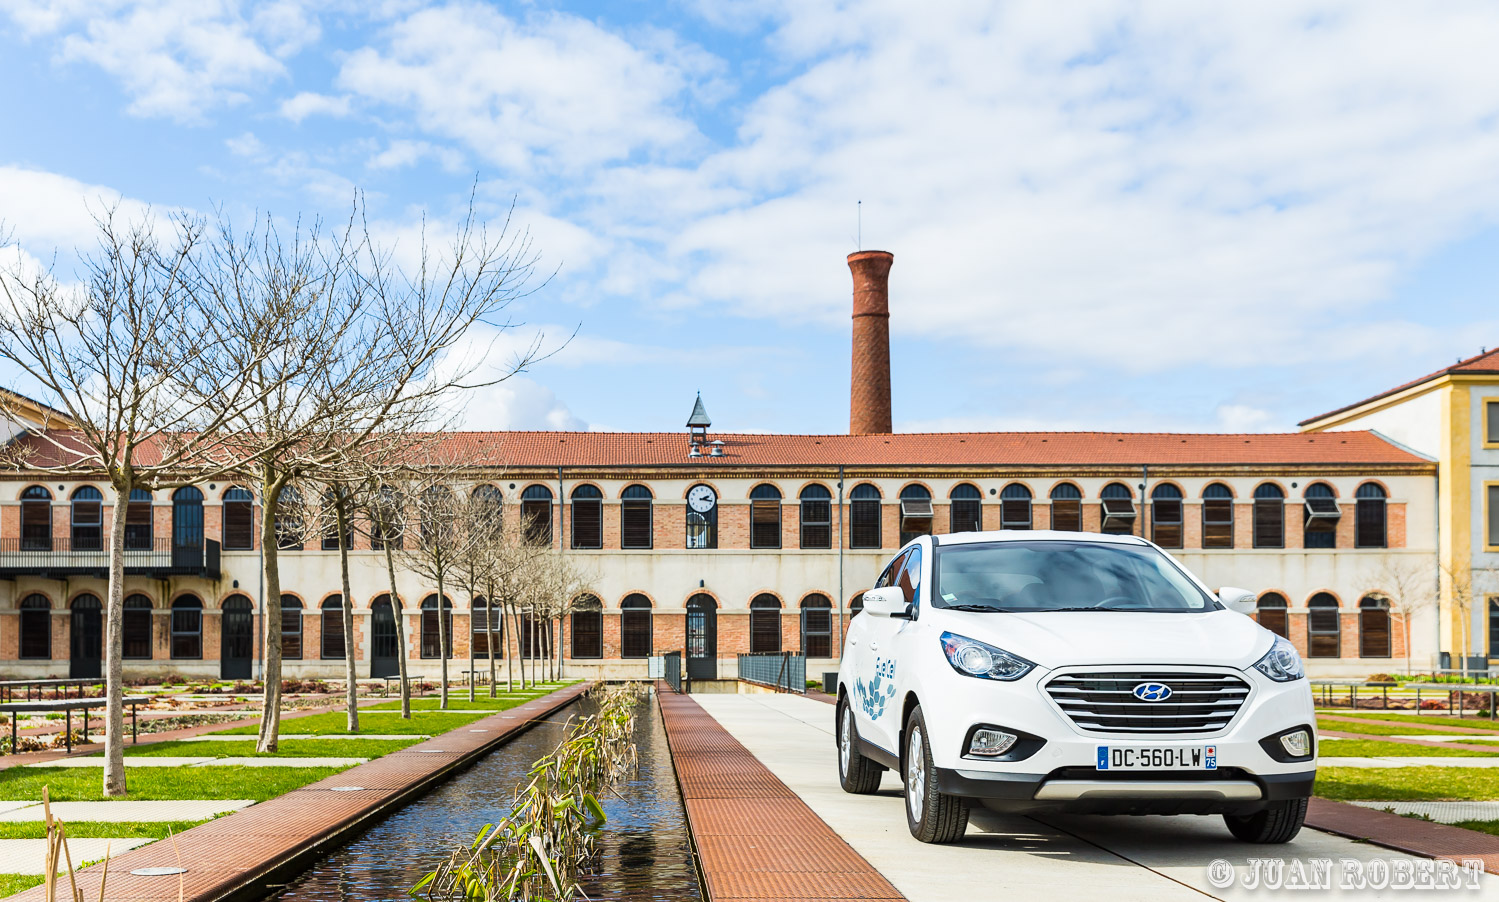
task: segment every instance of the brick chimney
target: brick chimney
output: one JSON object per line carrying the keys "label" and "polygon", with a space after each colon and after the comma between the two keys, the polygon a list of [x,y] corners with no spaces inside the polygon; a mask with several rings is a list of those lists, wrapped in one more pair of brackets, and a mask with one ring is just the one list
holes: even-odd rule
{"label": "brick chimney", "polygon": [[889,340],[888,277],[894,255],[884,251],[861,251],[849,255],[847,259],[853,278],[851,411],[850,435],[887,434],[893,432],[892,423]]}

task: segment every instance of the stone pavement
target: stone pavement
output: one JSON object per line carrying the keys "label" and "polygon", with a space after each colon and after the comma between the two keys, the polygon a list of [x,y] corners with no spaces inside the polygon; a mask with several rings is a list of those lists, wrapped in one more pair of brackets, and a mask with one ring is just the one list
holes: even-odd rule
{"label": "stone pavement", "polygon": [[[44,875],[47,840],[42,838],[30,839],[0,839],[0,873],[11,874]],[[75,871],[86,862],[95,862],[154,841],[148,838],[91,838],[69,839],[67,844]],[[61,859],[58,863],[58,873],[66,873],[67,863]]]}
{"label": "stone pavement", "polygon": [[[1157,902],[1262,896],[1239,887],[1216,889],[1207,880],[1208,863],[1223,858],[1245,875],[1251,858],[1389,859],[1407,857],[1390,850],[1309,829],[1282,847],[1250,846],[1233,841],[1219,817],[1154,817],[1008,816],[975,809],[965,841],[949,846],[922,845],[908,835],[898,777],[887,772],[881,793],[873,796],[846,795],[838,786],[832,706],[791,695],[698,695],[693,698],[912,902],[948,902],[956,898],[1087,898]],[[1464,899],[1499,899],[1499,879],[1483,876],[1480,890],[1464,892]],[[1343,898],[1373,898],[1378,894],[1334,891]]]}
{"label": "stone pavement", "polygon": [[[64,801],[51,803],[53,816],[66,822],[94,821],[115,823],[137,821],[193,821],[204,820],[242,809],[254,804],[253,800],[142,800],[123,799],[106,801]],[[44,811],[40,802],[6,802],[20,807],[0,811],[0,822],[44,821]]]}
{"label": "stone pavement", "polygon": [[[161,756],[127,756],[123,760],[126,767],[206,767],[229,766],[266,767],[349,767],[365,763],[371,759],[360,757],[183,757]],[[72,768],[103,767],[103,758],[95,756],[80,758],[71,758],[30,764],[25,766],[36,768]]]}
{"label": "stone pavement", "polygon": [[1389,810],[1396,814],[1422,816],[1436,822],[1450,824],[1466,821],[1499,821],[1499,801],[1356,801],[1349,804],[1380,811]]}

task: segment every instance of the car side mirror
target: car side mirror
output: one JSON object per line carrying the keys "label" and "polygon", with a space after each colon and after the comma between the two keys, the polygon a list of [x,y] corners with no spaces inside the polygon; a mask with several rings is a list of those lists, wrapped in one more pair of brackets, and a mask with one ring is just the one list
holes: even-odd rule
{"label": "car side mirror", "polygon": [[1230,610],[1247,615],[1254,613],[1257,609],[1257,594],[1247,590],[1233,587],[1223,587],[1218,590],[1217,597],[1224,606]]}
{"label": "car side mirror", "polygon": [[881,616],[898,618],[907,616],[908,604],[903,590],[898,587],[887,587],[866,591],[863,596],[865,613],[871,613]]}

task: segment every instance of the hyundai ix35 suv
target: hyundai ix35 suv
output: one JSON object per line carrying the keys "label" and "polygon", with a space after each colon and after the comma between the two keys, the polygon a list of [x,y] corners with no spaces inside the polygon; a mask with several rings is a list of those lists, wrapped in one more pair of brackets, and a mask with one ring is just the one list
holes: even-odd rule
{"label": "hyundai ix35 suv", "polygon": [[973,803],[1003,812],[1048,811],[1107,814],[1221,814],[1234,837],[1252,843],[1286,843],[1304,822],[1315,775],[1316,745],[1312,696],[1295,647],[1245,616],[1255,606],[1253,593],[1224,587],[1215,594],[1161,549],[1137,537],[1085,533],[1008,531],[919,537],[891,560],[848,628],[839,678],[836,729],[841,786],[849,793],[874,793],[888,768],[903,776],[909,832],[922,842],[947,843],[961,838]]}

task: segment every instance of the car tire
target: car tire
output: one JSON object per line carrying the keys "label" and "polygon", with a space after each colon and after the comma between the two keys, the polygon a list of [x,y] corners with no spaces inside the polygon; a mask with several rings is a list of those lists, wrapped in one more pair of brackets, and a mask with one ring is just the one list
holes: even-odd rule
{"label": "car tire", "polygon": [[840,700],[837,709],[837,737],[840,785],[844,791],[853,794],[872,794],[878,791],[883,773],[886,768],[860,753],[857,729],[851,706],[845,698]]}
{"label": "car tire", "polygon": [[919,704],[908,717],[905,734],[905,753],[902,758],[905,784],[904,798],[908,827],[912,836],[924,843],[942,844],[956,842],[962,838],[966,829],[969,812],[965,799],[938,791],[928,735]]}
{"label": "car tire", "polygon": [[1248,815],[1223,815],[1229,831],[1238,839],[1245,842],[1259,844],[1278,844],[1287,842],[1296,836],[1303,825],[1308,808],[1307,797],[1273,802],[1264,810]]}

